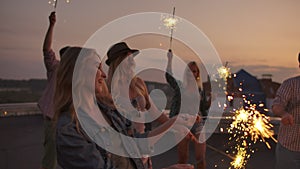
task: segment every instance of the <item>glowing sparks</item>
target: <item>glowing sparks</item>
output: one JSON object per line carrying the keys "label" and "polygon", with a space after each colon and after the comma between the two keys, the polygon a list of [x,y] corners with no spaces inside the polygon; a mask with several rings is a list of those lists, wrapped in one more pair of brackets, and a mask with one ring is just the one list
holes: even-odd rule
{"label": "glowing sparks", "polygon": [[[277,142],[274,137],[274,132],[272,129],[273,125],[270,122],[270,118],[256,110],[256,105],[250,105],[247,109],[243,108],[238,109],[234,113],[233,120],[228,131],[230,133],[234,136],[228,139],[238,143],[239,144],[233,148],[237,151],[236,155],[233,161],[230,163],[232,168],[236,169],[245,168],[248,158],[250,158],[250,153],[254,153],[254,150],[251,149],[251,146],[255,144],[258,140],[264,143],[270,149],[271,147],[269,143],[265,140],[270,138]],[[244,100],[248,103],[250,101]]]}
{"label": "glowing sparks", "polygon": [[[51,5],[56,9],[58,1],[59,0],[49,0],[48,3],[49,4]],[[70,3],[70,0],[65,0],[66,3]]]}
{"label": "glowing sparks", "polygon": [[248,111],[247,111],[242,108],[242,109],[236,111],[234,118],[233,116],[234,121],[231,124],[233,128],[235,128],[243,130],[243,128],[240,128],[240,125],[244,123],[247,123],[249,114]]}
{"label": "glowing sparks", "polygon": [[165,28],[169,30],[170,35],[174,32],[172,31],[176,29],[176,25],[182,20],[174,15],[175,13],[175,9],[174,7],[173,14],[172,16],[171,14],[165,15],[161,15],[161,22],[162,20],[164,27],[165,25]]}
{"label": "glowing sparks", "polygon": [[[250,100],[246,100],[248,96],[254,97],[256,95],[249,93],[246,94],[242,93],[238,94],[230,93],[230,90],[226,91],[228,89],[227,84],[227,80],[232,80],[229,78],[235,78],[238,76],[235,74],[231,74],[230,70],[227,66],[228,62],[223,66],[216,66],[217,73],[212,75],[212,79],[218,83],[220,89],[221,89],[225,92],[227,101],[232,105],[235,98],[234,97],[235,95],[243,97],[238,103],[245,105],[239,109],[234,108],[232,109],[226,109],[233,113],[233,116],[231,116],[232,121],[226,131],[232,135],[229,139],[228,145],[231,144],[230,149],[226,151],[227,155],[232,156],[232,161],[229,168],[232,169],[240,169],[245,168],[251,153],[252,155],[255,151],[251,147],[258,141],[263,142],[270,150],[271,148],[270,144],[266,140],[272,138],[276,142],[277,142],[274,137],[274,131],[272,130],[273,126],[270,122],[270,118],[255,109],[258,108],[266,110],[263,103],[252,104]],[[240,82],[237,88],[238,92],[243,92],[243,82]],[[220,133],[224,132],[224,128],[220,128]],[[224,104],[224,108],[228,108],[227,104]],[[222,105],[218,102],[219,108]]]}
{"label": "glowing sparks", "polygon": [[230,68],[229,68],[225,66],[221,66],[221,67],[217,69],[220,79],[221,77],[224,81],[228,80],[226,79],[231,77],[231,75]]}
{"label": "glowing sparks", "polygon": [[235,156],[233,161],[230,163],[233,168],[235,169],[239,169],[244,168],[248,158],[251,156],[247,154],[247,150],[245,148],[241,147],[237,147],[237,152],[236,156]]}
{"label": "glowing sparks", "polygon": [[251,140],[255,142],[254,143],[259,139],[261,138],[264,143],[266,144],[269,149],[271,148],[268,142],[265,141],[265,138],[270,138],[276,142],[277,142],[275,138],[273,137],[274,133],[275,132],[271,129],[273,126],[273,125],[269,123],[269,120],[265,115],[258,113],[257,112],[253,119],[252,123],[250,127],[250,130]]}
{"label": "glowing sparks", "polygon": [[220,128],[220,132],[223,133],[224,131],[224,129],[222,128]]}
{"label": "glowing sparks", "polygon": [[175,17],[175,6],[173,9],[172,15],[166,15],[168,16],[162,15],[161,14],[161,19],[163,22],[164,26],[168,29],[169,29],[170,39],[170,44],[169,48],[171,51],[172,47],[173,33],[174,29],[175,31],[176,26],[179,21],[178,17]]}
{"label": "glowing sparks", "polygon": [[228,95],[227,98],[228,101],[231,101],[235,98],[232,96]]}
{"label": "glowing sparks", "polygon": [[249,110],[244,110],[246,109],[242,108],[236,111],[234,116],[233,118],[233,122],[231,123],[229,131],[231,131],[232,134],[235,129],[236,129],[241,132],[234,132],[237,133],[244,133],[244,137],[250,134],[252,142],[256,143],[256,141],[260,139],[270,148],[269,144],[265,141],[266,138],[270,138],[274,140],[276,142],[275,138],[272,136],[274,136],[274,132],[272,129],[273,125],[270,123],[270,119],[266,116],[255,109],[255,107],[251,106]]}
{"label": "glowing sparks", "polygon": [[169,29],[174,29],[177,23],[178,23],[178,19],[177,18],[169,17],[167,18],[166,18],[162,21],[164,22],[164,26],[165,26]]}

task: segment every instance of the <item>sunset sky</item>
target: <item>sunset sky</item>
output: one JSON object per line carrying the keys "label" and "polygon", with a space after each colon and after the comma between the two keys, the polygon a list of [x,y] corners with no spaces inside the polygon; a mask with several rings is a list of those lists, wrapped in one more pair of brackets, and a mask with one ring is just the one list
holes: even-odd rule
{"label": "sunset sky", "polygon": [[[95,32],[108,23],[121,17],[136,13],[149,12],[171,13],[174,6],[176,7],[176,15],[192,23],[207,36],[215,48],[223,63],[228,62],[233,73],[242,68],[258,78],[263,74],[272,74],[274,81],[281,83],[284,79],[299,74],[297,59],[300,48],[300,24],[299,20],[300,12],[300,0],[294,0],[181,0],[71,0],[68,4],[63,0],[59,0],[57,10],[57,22],[55,27],[53,47],[55,51],[66,45],[73,45],[82,46]],[[46,0],[1,0],[0,11],[1,22],[0,29],[0,79],[17,79],[46,78],[42,55],[42,44],[48,25],[48,17],[53,8]],[[143,48],[145,41],[134,38],[127,41],[132,48]],[[160,48],[167,49],[168,45],[166,39],[157,37],[152,42]],[[162,56],[155,61],[166,63],[166,57]],[[174,52],[180,54],[180,49],[175,47]],[[183,56],[184,61],[190,60],[189,56]],[[107,51],[100,51],[100,56],[104,55]],[[176,31],[180,32],[180,24]],[[155,62],[154,59],[147,62]]]}

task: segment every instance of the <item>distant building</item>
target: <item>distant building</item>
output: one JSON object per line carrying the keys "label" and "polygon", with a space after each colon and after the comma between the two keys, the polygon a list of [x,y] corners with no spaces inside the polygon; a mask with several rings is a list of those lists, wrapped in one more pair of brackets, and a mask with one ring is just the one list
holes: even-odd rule
{"label": "distant building", "polygon": [[[280,85],[280,83],[274,82],[272,80],[272,74],[264,74],[261,79],[258,79],[245,70],[241,69],[230,77],[227,81],[226,91],[224,89],[223,92],[226,92],[226,98],[227,111],[234,109],[237,109],[243,106],[247,106],[250,104],[256,104],[258,110],[262,110],[266,108],[270,110],[274,99],[276,94],[276,92]],[[210,88],[207,88],[209,82],[205,82],[203,87],[207,90],[210,90]],[[217,85],[216,83],[211,85]]]}
{"label": "distant building", "polygon": [[270,109],[273,103],[273,101],[276,95],[276,93],[281,84],[276,82],[273,82],[271,77],[273,76],[269,74],[263,74],[262,79],[259,79],[261,87],[262,87],[262,89],[265,94],[266,98],[266,106],[269,110]]}
{"label": "distant building", "polygon": [[[239,109],[240,107],[247,106],[250,104],[256,104],[258,110],[268,109],[270,110],[278,88],[279,88],[280,84],[272,81],[272,74],[263,74],[261,79],[259,79],[243,69],[242,69],[237,72],[231,75],[233,76],[227,80],[227,84],[224,91],[224,88],[219,87],[219,82],[210,81],[204,82],[203,85],[204,90],[211,92],[212,87],[214,90],[214,94],[213,99],[216,99],[222,103],[225,103],[228,108],[224,111],[229,111],[235,109]],[[158,104],[161,109],[170,109],[171,99],[173,95],[173,91],[168,84],[156,82],[152,82],[146,81],[146,84],[150,93],[153,89],[157,89],[161,91],[161,93],[157,95],[154,94],[154,101]],[[165,100],[161,98],[161,94],[165,95]],[[210,107],[212,111],[215,107]],[[245,103],[245,100],[250,101]],[[224,92],[227,94],[225,96]]]}

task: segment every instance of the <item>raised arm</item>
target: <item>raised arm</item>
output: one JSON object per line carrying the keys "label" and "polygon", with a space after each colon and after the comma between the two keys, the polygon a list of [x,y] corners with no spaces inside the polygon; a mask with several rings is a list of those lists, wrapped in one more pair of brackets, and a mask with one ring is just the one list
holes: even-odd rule
{"label": "raised arm", "polygon": [[172,62],[173,54],[171,50],[169,50],[167,54],[168,59],[166,71],[165,76],[166,80],[168,83],[175,91],[180,90],[176,80],[172,75],[173,75],[172,68]]}
{"label": "raised arm", "polygon": [[170,48],[167,54],[168,59],[167,68],[166,69],[168,73],[172,74],[172,62],[173,54],[171,49]]}
{"label": "raised arm", "polygon": [[167,54],[168,60],[165,76],[166,80],[170,86],[173,90],[174,94],[173,96],[171,105],[170,110],[170,115],[168,116],[172,117],[178,114],[180,109],[181,103],[181,93],[180,91],[181,83],[175,79],[172,75],[173,75],[172,68],[172,62],[173,54],[171,50],[169,50]]}
{"label": "raised arm", "polygon": [[46,52],[50,52],[48,51],[52,50],[52,44],[53,34],[54,26],[56,22],[56,17],[55,12],[52,12],[49,17],[49,26],[47,31],[45,37],[43,45],[43,51]]}

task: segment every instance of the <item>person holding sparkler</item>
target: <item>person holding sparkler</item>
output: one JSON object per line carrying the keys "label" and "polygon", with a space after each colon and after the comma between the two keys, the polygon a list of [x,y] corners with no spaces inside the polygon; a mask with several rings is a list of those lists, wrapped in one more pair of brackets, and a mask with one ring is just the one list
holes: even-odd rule
{"label": "person holding sparkler", "polygon": [[[276,148],[276,169],[300,169],[300,76],[295,76],[297,77],[290,78],[284,81],[281,85],[277,91],[275,99],[274,98],[272,109],[274,114],[281,117],[281,121],[279,129],[278,138],[277,137],[278,142]],[[299,52],[298,57],[299,69],[300,67],[300,54]]]}
{"label": "person holding sparkler", "polygon": [[[143,163],[143,159],[135,156],[151,150],[147,142],[140,142],[123,136],[130,136],[127,130],[128,129],[127,120],[116,108],[105,82],[106,75],[103,71],[99,56],[94,49],[83,48],[79,47],[70,47],[65,53],[57,70],[57,76],[55,96],[54,95],[55,115],[54,119],[56,126],[56,140],[58,160],[59,165],[65,169],[147,169]],[[174,164],[164,169],[193,169],[193,165],[183,164]],[[107,150],[117,149],[130,157],[119,156],[117,161],[114,160],[115,155],[108,151]],[[88,125],[95,122],[97,120],[97,128],[91,128],[92,131],[88,132],[86,129],[93,126]],[[180,120],[179,124],[185,124],[187,121]],[[80,101],[76,103],[77,95]],[[101,115],[101,119],[94,115]],[[84,76],[77,77],[79,74]],[[142,135],[147,136],[147,134],[142,134]],[[98,142],[95,142],[96,137]]]}
{"label": "person holding sparkler", "polygon": [[[174,89],[174,94],[170,110],[170,117],[177,115],[182,110],[183,113],[193,113],[203,117],[203,116],[207,116],[207,112],[210,106],[210,100],[207,100],[206,94],[204,93],[200,76],[200,70],[196,63],[197,62],[190,62],[187,66],[184,75],[184,79],[183,83],[177,82],[172,76],[172,62],[173,54],[171,48],[167,54],[168,58],[168,62],[165,77],[170,86]],[[204,142],[200,143],[199,140],[200,137],[204,139],[205,137],[203,132],[201,133],[203,126],[203,121],[196,121],[191,130],[191,131],[196,138],[195,145],[195,149],[197,164],[197,169],[205,169],[206,167],[205,152],[206,154],[206,143]],[[189,143],[192,139],[187,135],[178,145],[177,149],[178,151],[178,163],[187,163],[188,159],[189,151]],[[200,100],[200,107],[191,110],[190,107],[193,107],[193,100],[196,100],[192,98],[195,93],[190,91],[193,91],[193,86],[192,82],[196,82],[198,89],[199,93],[201,97]],[[183,100],[181,96],[185,97]],[[199,105],[196,102],[195,105]],[[185,102],[187,103],[182,103],[182,101]]]}
{"label": "person holding sparkler", "polygon": [[[42,160],[42,169],[56,169],[56,151],[52,121],[54,114],[53,100],[55,88],[56,71],[59,61],[56,56],[52,48],[52,42],[54,26],[56,22],[56,17],[55,12],[51,12],[49,19],[49,26],[44,40],[43,47],[44,62],[47,72],[47,83],[46,87],[42,96],[38,102],[38,106],[43,114],[44,120],[44,148]],[[59,52],[61,57],[65,50],[69,47],[63,47]]]}
{"label": "person holding sparkler", "polygon": [[[145,134],[145,121],[153,121],[148,119],[150,118],[156,119],[160,123],[162,128],[156,128],[148,132],[148,137],[156,136],[162,132],[167,130],[176,118],[169,119],[166,115],[160,112],[151,99],[144,81],[140,78],[134,75],[135,64],[134,57],[140,52],[135,49],[130,49],[125,42],[121,42],[115,44],[108,50],[107,55],[108,58],[105,63],[109,66],[107,84],[108,82],[108,87],[114,98],[115,104],[118,109],[122,109],[126,117],[134,121],[132,123],[134,133]],[[151,168],[151,162],[146,155],[144,159],[144,164]],[[196,118],[193,116],[187,116],[187,119],[191,119]],[[130,101],[128,106],[126,103],[129,97]],[[159,140],[155,140],[150,144],[154,144]],[[189,129],[185,128],[185,130],[187,134]]]}

